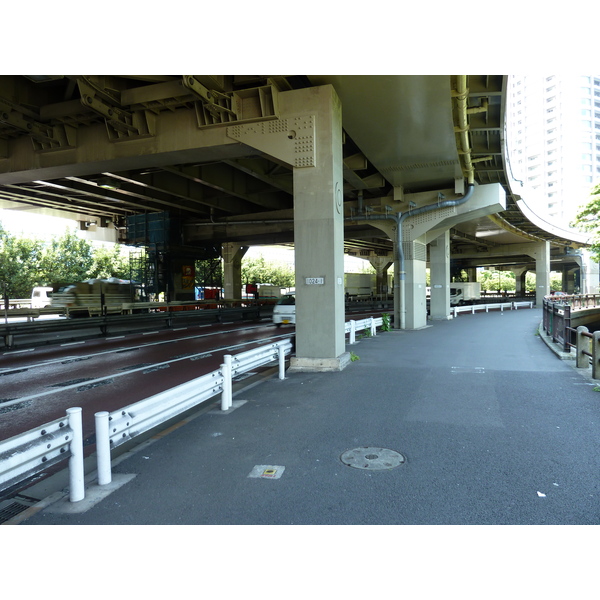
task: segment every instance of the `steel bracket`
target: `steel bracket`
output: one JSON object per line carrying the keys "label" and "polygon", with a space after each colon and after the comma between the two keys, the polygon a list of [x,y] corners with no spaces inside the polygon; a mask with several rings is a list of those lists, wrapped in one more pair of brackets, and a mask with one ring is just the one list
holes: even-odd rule
{"label": "steel bracket", "polygon": [[231,126],[227,128],[227,136],[247,145],[262,151],[289,164],[295,168],[314,167],[316,163],[315,115],[300,116],[256,123]]}
{"label": "steel bracket", "polygon": [[[36,151],[58,150],[75,147],[76,141],[76,128],[63,124],[51,125],[45,124],[32,118],[32,112],[0,97],[0,122],[29,135]],[[8,146],[4,144],[4,149],[0,145],[0,157],[8,157]]]}
{"label": "steel bracket", "polygon": [[77,81],[81,96],[81,103],[98,114],[104,117],[110,142],[149,137],[155,135],[155,116],[151,111],[143,110],[133,112],[127,111],[119,106],[120,102],[115,94],[103,88],[91,79],[81,76]]}

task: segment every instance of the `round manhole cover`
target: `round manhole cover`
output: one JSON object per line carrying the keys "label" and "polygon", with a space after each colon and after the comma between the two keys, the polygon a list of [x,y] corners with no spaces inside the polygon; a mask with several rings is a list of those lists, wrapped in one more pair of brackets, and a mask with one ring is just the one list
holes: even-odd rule
{"label": "round manhole cover", "polygon": [[346,465],[355,468],[361,469],[378,470],[391,469],[402,465],[405,461],[405,457],[401,454],[392,450],[383,448],[367,447],[360,447],[344,452],[340,457],[342,462]]}

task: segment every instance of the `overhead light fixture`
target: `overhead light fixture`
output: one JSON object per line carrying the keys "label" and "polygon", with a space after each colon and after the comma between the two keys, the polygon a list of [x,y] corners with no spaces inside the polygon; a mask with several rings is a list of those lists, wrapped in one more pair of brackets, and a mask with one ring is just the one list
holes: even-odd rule
{"label": "overhead light fixture", "polygon": [[116,181],[109,177],[103,177],[97,180],[97,185],[104,189],[120,189],[120,182]]}

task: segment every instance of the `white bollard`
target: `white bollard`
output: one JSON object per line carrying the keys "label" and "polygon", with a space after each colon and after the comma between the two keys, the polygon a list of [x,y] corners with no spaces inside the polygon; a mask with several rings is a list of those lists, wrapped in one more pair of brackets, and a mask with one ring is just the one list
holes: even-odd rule
{"label": "white bollard", "polygon": [[284,348],[281,344],[278,348],[279,368],[279,379],[281,380],[285,379],[285,350]]}
{"label": "white bollard", "polygon": [[223,377],[223,390],[221,398],[221,410],[228,410],[232,405],[232,371],[231,362],[232,358],[231,355],[224,355],[224,362],[221,366]]}
{"label": "white bollard", "polygon": [[84,474],[83,438],[82,423],[82,407],[67,408],[69,426],[73,433],[73,437],[69,446],[71,455],[69,461],[70,497],[70,502],[77,502],[84,499],[85,495]]}
{"label": "white bollard", "polygon": [[356,343],[356,324],[355,320],[350,320],[350,329],[349,344],[352,344],[351,345]]}
{"label": "white bollard", "polygon": [[376,329],[375,322],[373,318],[374,317],[370,317],[370,324],[371,334],[372,336],[376,336]]}
{"label": "white bollard", "polygon": [[112,482],[111,466],[111,458],[109,428],[109,413],[106,411],[102,411],[95,414],[96,442],[97,466],[98,485],[105,485]]}

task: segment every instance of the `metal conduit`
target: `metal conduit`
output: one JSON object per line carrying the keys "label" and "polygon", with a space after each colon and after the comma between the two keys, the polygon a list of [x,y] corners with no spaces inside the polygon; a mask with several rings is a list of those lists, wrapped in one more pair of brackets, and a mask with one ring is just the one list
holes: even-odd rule
{"label": "metal conduit", "polygon": [[394,294],[394,328],[406,329],[405,290],[405,257],[403,247],[403,238],[402,229],[403,223],[407,218],[434,211],[438,209],[462,205],[470,199],[474,191],[474,183],[468,183],[466,193],[462,197],[452,200],[448,200],[425,206],[394,215],[365,215],[358,217],[351,217],[345,218],[346,221],[369,220],[393,220],[396,224],[396,240],[394,260],[394,288],[399,292]]}

